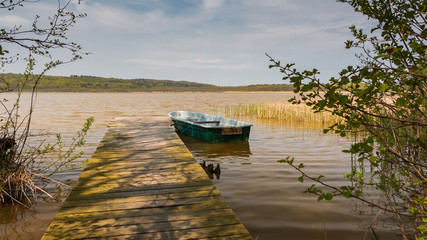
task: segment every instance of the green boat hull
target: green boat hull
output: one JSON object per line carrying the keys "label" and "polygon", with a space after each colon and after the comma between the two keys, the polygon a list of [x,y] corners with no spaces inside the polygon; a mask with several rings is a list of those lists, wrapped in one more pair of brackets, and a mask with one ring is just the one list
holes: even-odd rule
{"label": "green boat hull", "polygon": [[224,134],[224,128],[206,128],[192,124],[187,123],[176,120],[171,120],[174,122],[174,126],[176,130],[179,134],[183,134],[200,139],[206,141],[215,143],[222,142],[231,142],[248,141],[250,132],[250,127],[241,127],[241,133],[232,134],[228,133]]}

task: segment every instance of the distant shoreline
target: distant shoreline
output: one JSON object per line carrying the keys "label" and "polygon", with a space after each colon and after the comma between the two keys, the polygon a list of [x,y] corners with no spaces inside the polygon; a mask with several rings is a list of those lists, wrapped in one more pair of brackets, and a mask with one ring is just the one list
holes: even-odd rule
{"label": "distant shoreline", "polygon": [[[49,76],[45,75],[38,85],[37,92],[230,92],[292,92],[294,88],[291,84],[264,84],[241,86],[218,86],[210,84],[206,84],[184,81],[161,80],[149,79],[126,79],[106,78],[91,76],[77,76],[75,75],[67,77],[61,76]],[[24,76],[21,74],[6,73],[8,74],[0,74],[1,81],[0,86],[1,90],[8,89],[12,89],[24,80]],[[28,91],[32,91],[32,83],[31,79],[23,90]]]}
{"label": "distant shoreline", "polygon": [[[158,94],[165,93],[182,93],[186,94],[191,93],[199,93],[203,94],[203,93],[207,94],[212,93],[229,93],[233,94],[233,93],[237,94],[242,93],[246,94],[255,93],[294,93],[291,91],[133,91],[135,92],[127,91],[36,91],[39,93],[154,93]],[[27,93],[31,93],[31,91],[22,91]],[[13,90],[12,92],[9,93],[13,93]]]}

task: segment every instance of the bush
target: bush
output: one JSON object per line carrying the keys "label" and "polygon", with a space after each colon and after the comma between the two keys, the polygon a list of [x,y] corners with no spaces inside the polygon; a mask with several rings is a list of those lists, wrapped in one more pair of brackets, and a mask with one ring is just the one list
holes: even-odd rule
{"label": "bush", "polygon": [[[300,72],[291,64],[283,65],[271,58],[270,68],[277,66],[284,75],[283,79],[291,82],[302,99],[290,99],[293,104],[304,103],[317,112],[330,112],[345,119],[345,122],[334,124],[323,132],[332,131],[343,136],[357,132],[363,132],[363,136],[344,152],[352,153],[360,163],[344,176],[351,182],[346,186],[331,186],[321,180],[323,176],[313,177],[303,173],[304,164],[295,164],[291,157],[283,160],[302,173],[300,181],[308,178],[332,190],[328,193],[314,185],[305,191],[318,195],[319,200],[330,200],[339,195],[349,198],[356,198],[384,211],[393,213],[401,220],[400,225],[404,238],[412,237],[426,240],[427,228],[423,222],[427,220],[427,180],[426,171],[427,163],[426,80],[427,76],[426,55],[427,30],[426,23],[427,2],[416,0],[393,0],[387,1],[365,0],[339,0],[339,2],[348,3],[357,11],[376,21],[376,26],[372,28],[369,35],[354,26],[350,28],[355,39],[346,43],[347,48],[360,48],[362,53],[358,56],[361,64],[357,66],[349,66],[341,71],[338,78],[332,78],[325,84],[318,77],[319,72],[315,69]],[[370,200],[363,194],[365,189],[371,185],[381,192],[384,203]],[[373,173],[368,175],[364,170],[365,165],[369,165]]]}

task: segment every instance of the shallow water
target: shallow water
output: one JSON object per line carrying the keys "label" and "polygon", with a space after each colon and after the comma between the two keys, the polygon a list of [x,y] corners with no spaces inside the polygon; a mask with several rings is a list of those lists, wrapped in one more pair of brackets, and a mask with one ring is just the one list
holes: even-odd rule
{"label": "shallow water", "polygon": [[[249,142],[243,143],[211,144],[184,137],[183,139],[197,160],[202,163],[220,165],[221,173],[218,179],[213,175],[213,181],[225,199],[255,238],[260,239],[356,239],[374,239],[370,231],[367,227],[374,217],[375,211],[355,201],[338,198],[328,202],[317,202],[317,197],[301,193],[311,182],[299,183],[297,172],[285,164],[276,161],[292,155],[296,162],[305,162],[307,171],[316,175],[326,175],[329,183],[342,184],[344,172],[348,172],[351,164],[350,156],[340,151],[349,145],[349,139],[343,138],[333,135],[323,135],[319,127],[265,120],[237,118],[253,124]],[[116,117],[167,116],[168,112],[179,110],[213,113],[225,105],[230,105],[282,101],[287,99],[292,95],[287,93],[39,93],[37,100],[33,123],[33,134],[43,133],[51,139],[55,133],[61,133],[67,141],[80,129],[85,119],[91,116],[95,116],[95,123],[89,133],[85,150],[85,157],[90,157],[105,133],[108,123]],[[0,207],[0,237],[4,239],[40,239],[50,222],[56,214],[69,191],[69,188],[58,188],[51,184],[48,188],[55,198],[51,199],[41,195],[31,211],[16,205]],[[387,231],[378,230],[381,239],[400,239],[390,231],[391,227],[387,221],[380,220],[376,227]],[[56,175],[55,178],[64,181],[72,185],[78,178],[80,170]]]}

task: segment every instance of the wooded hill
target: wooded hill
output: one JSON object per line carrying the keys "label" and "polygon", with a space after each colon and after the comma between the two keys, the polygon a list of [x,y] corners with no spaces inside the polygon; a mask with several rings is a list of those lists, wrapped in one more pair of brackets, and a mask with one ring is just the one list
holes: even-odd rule
{"label": "wooded hill", "polygon": [[[229,86],[225,87],[199,83],[184,81],[158,80],[150,79],[128,79],[107,78],[91,76],[78,76],[74,75],[69,77],[57,76],[43,76],[38,87],[38,91],[43,92],[213,92],[236,91],[293,91],[292,85],[282,84],[271,84],[253,85],[233,87]],[[17,86],[17,83],[23,80],[24,76],[21,74],[0,74],[0,89],[4,89],[7,87],[11,89]],[[31,91],[33,84],[27,84],[25,91]]]}

